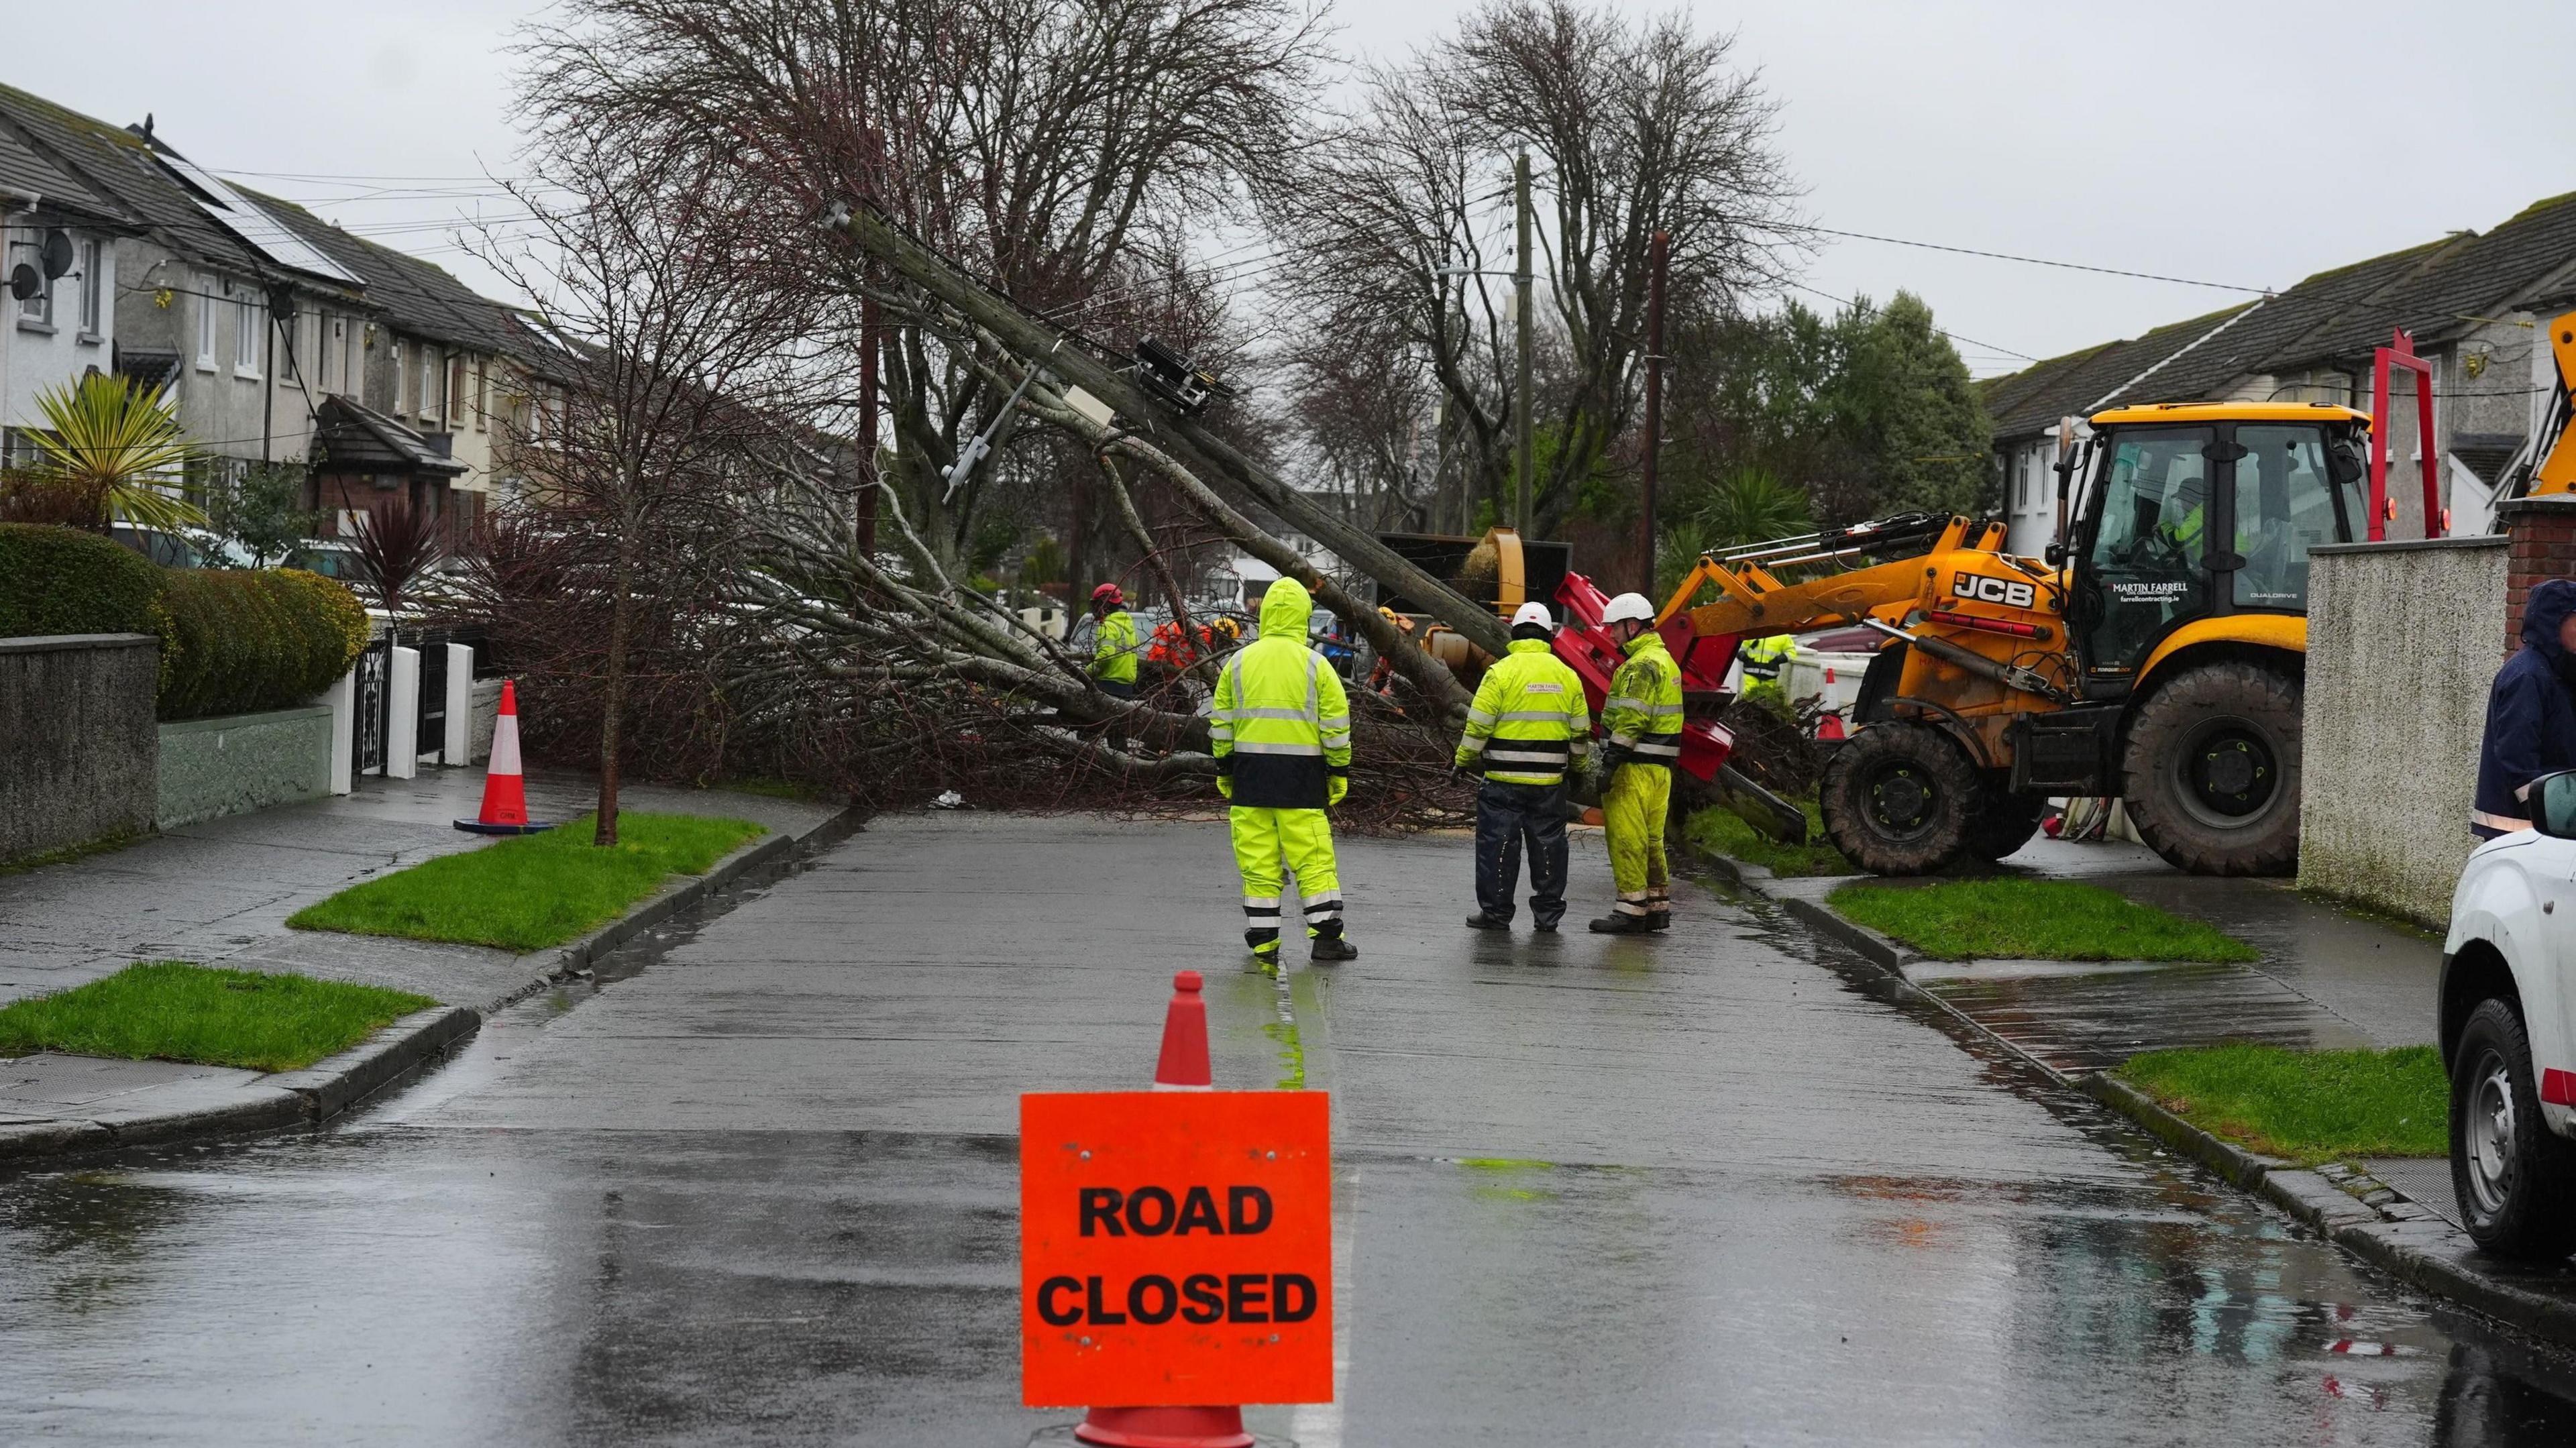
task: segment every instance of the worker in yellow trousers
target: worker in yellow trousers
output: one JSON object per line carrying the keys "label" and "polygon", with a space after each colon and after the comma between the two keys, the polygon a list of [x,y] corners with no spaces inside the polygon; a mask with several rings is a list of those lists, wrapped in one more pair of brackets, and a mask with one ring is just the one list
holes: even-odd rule
{"label": "worker in yellow trousers", "polygon": [[1602,765],[1608,772],[1602,807],[1617,896],[1611,915],[1589,922],[1595,933],[1641,933],[1670,927],[1669,876],[1664,845],[1674,766],[1679,762],[1684,713],[1678,666],[1654,626],[1654,608],[1641,594],[1625,593],[1611,599],[1602,612],[1603,625],[1627,656],[1611,680],[1600,719],[1606,739]]}
{"label": "worker in yellow trousers", "polygon": [[1314,961],[1349,960],[1359,954],[1345,936],[1340,887],[1327,808],[1345,798],[1351,754],[1348,694],[1335,670],[1308,645],[1313,600],[1304,585],[1285,577],[1270,585],[1261,603],[1258,639],[1232,655],[1220,673],[1211,711],[1211,751],[1217,763],[1219,792],[1230,801],[1229,823],[1243,891],[1247,943],[1258,960],[1274,967],[1279,959],[1284,876],[1294,874]]}

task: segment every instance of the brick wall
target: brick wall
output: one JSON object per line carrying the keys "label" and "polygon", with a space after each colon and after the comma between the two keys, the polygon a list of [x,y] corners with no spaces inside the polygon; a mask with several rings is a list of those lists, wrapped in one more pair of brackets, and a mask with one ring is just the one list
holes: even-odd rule
{"label": "brick wall", "polygon": [[2499,525],[2509,538],[2506,586],[2506,635],[2503,649],[2508,655],[2520,647],[2522,603],[2532,585],[2549,578],[2576,578],[2576,496],[2559,495],[2527,498],[2506,502],[2499,507]]}

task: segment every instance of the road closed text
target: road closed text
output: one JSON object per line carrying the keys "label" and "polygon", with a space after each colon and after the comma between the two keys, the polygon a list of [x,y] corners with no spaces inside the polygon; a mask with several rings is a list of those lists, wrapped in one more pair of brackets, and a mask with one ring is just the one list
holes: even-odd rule
{"label": "road closed text", "polygon": [[1313,1316],[1318,1301],[1313,1280],[1303,1273],[1192,1273],[1175,1280],[1160,1274],[1142,1274],[1119,1285],[1100,1276],[1047,1278],[1037,1288],[1035,1308],[1041,1320],[1053,1326],[1159,1325],[1175,1319],[1194,1324],[1302,1323]]}
{"label": "road closed text", "polygon": [[1107,1404],[1131,1406],[1317,1402],[1332,1396],[1333,1285],[1328,1100],[1315,1091],[1031,1093],[1022,1098],[1021,1250],[1022,1394],[1029,1405]]}

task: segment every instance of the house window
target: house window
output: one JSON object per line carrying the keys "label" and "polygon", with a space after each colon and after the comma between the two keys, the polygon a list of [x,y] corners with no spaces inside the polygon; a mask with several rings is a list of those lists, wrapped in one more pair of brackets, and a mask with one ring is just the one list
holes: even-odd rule
{"label": "house window", "polygon": [[235,365],[236,375],[258,376],[262,354],[262,326],[259,300],[255,297],[236,299],[234,304],[236,332]]}
{"label": "house window", "polygon": [[417,410],[423,420],[434,420],[438,414],[437,382],[440,375],[434,350],[428,343],[423,343],[420,350],[419,363],[420,386]]}
{"label": "house window", "polygon": [[466,362],[461,356],[450,358],[447,373],[447,386],[445,416],[448,426],[452,429],[462,422],[461,405],[466,395]]}
{"label": "house window", "polygon": [[487,430],[487,413],[489,397],[489,385],[485,360],[477,356],[473,365],[473,383],[472,406],[474,429],[479,432]]}
{"label": "house window", "polygon": [[343,391],[352,398],[361,397],[362,391],[359,327],[353,319],[341,318],[338,325],[343,329],[342,382]]}
{"label": "house window", "polygon": [[51,325],[53,313],[53,280],[45,279],[39,290],[18,302],[18,319],[22,324],[42,327]]}
{"label": "house window", "polygon": [[95,339],[101,336],[102,294],[105,279],[101,272],[101,246],[97,240],[84,242],[80,252],[81,281],[80,304],[80,330],[85,337]]}
{"label": "house window", "polygon": [[216,330],[218,281],[210,277],[200,279],[196,300],[197,364],[200,369],[211,370],[216,366],[217,349]]}
{"label": "house window", "polygon": [[393,367],[392,411],[398,415],[404,408],[406,372],[405,364],[407,348],[398,341],[390,348]]}

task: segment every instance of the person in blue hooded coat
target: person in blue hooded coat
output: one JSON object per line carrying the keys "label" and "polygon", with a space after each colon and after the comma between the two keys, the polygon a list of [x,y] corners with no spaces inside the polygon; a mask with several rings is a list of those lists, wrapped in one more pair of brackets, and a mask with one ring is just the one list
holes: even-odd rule
{"label": "person in blue hooded coat", "polygon": [[2521,632],[2523,647],[2508,658],[2492,684],[2470,827],[2481,840],[2531,828],[2527,795],[2531,783],[2545,775],[2576,768],[2576,580],[2550,579],[2535,584],[2526,595]]}

